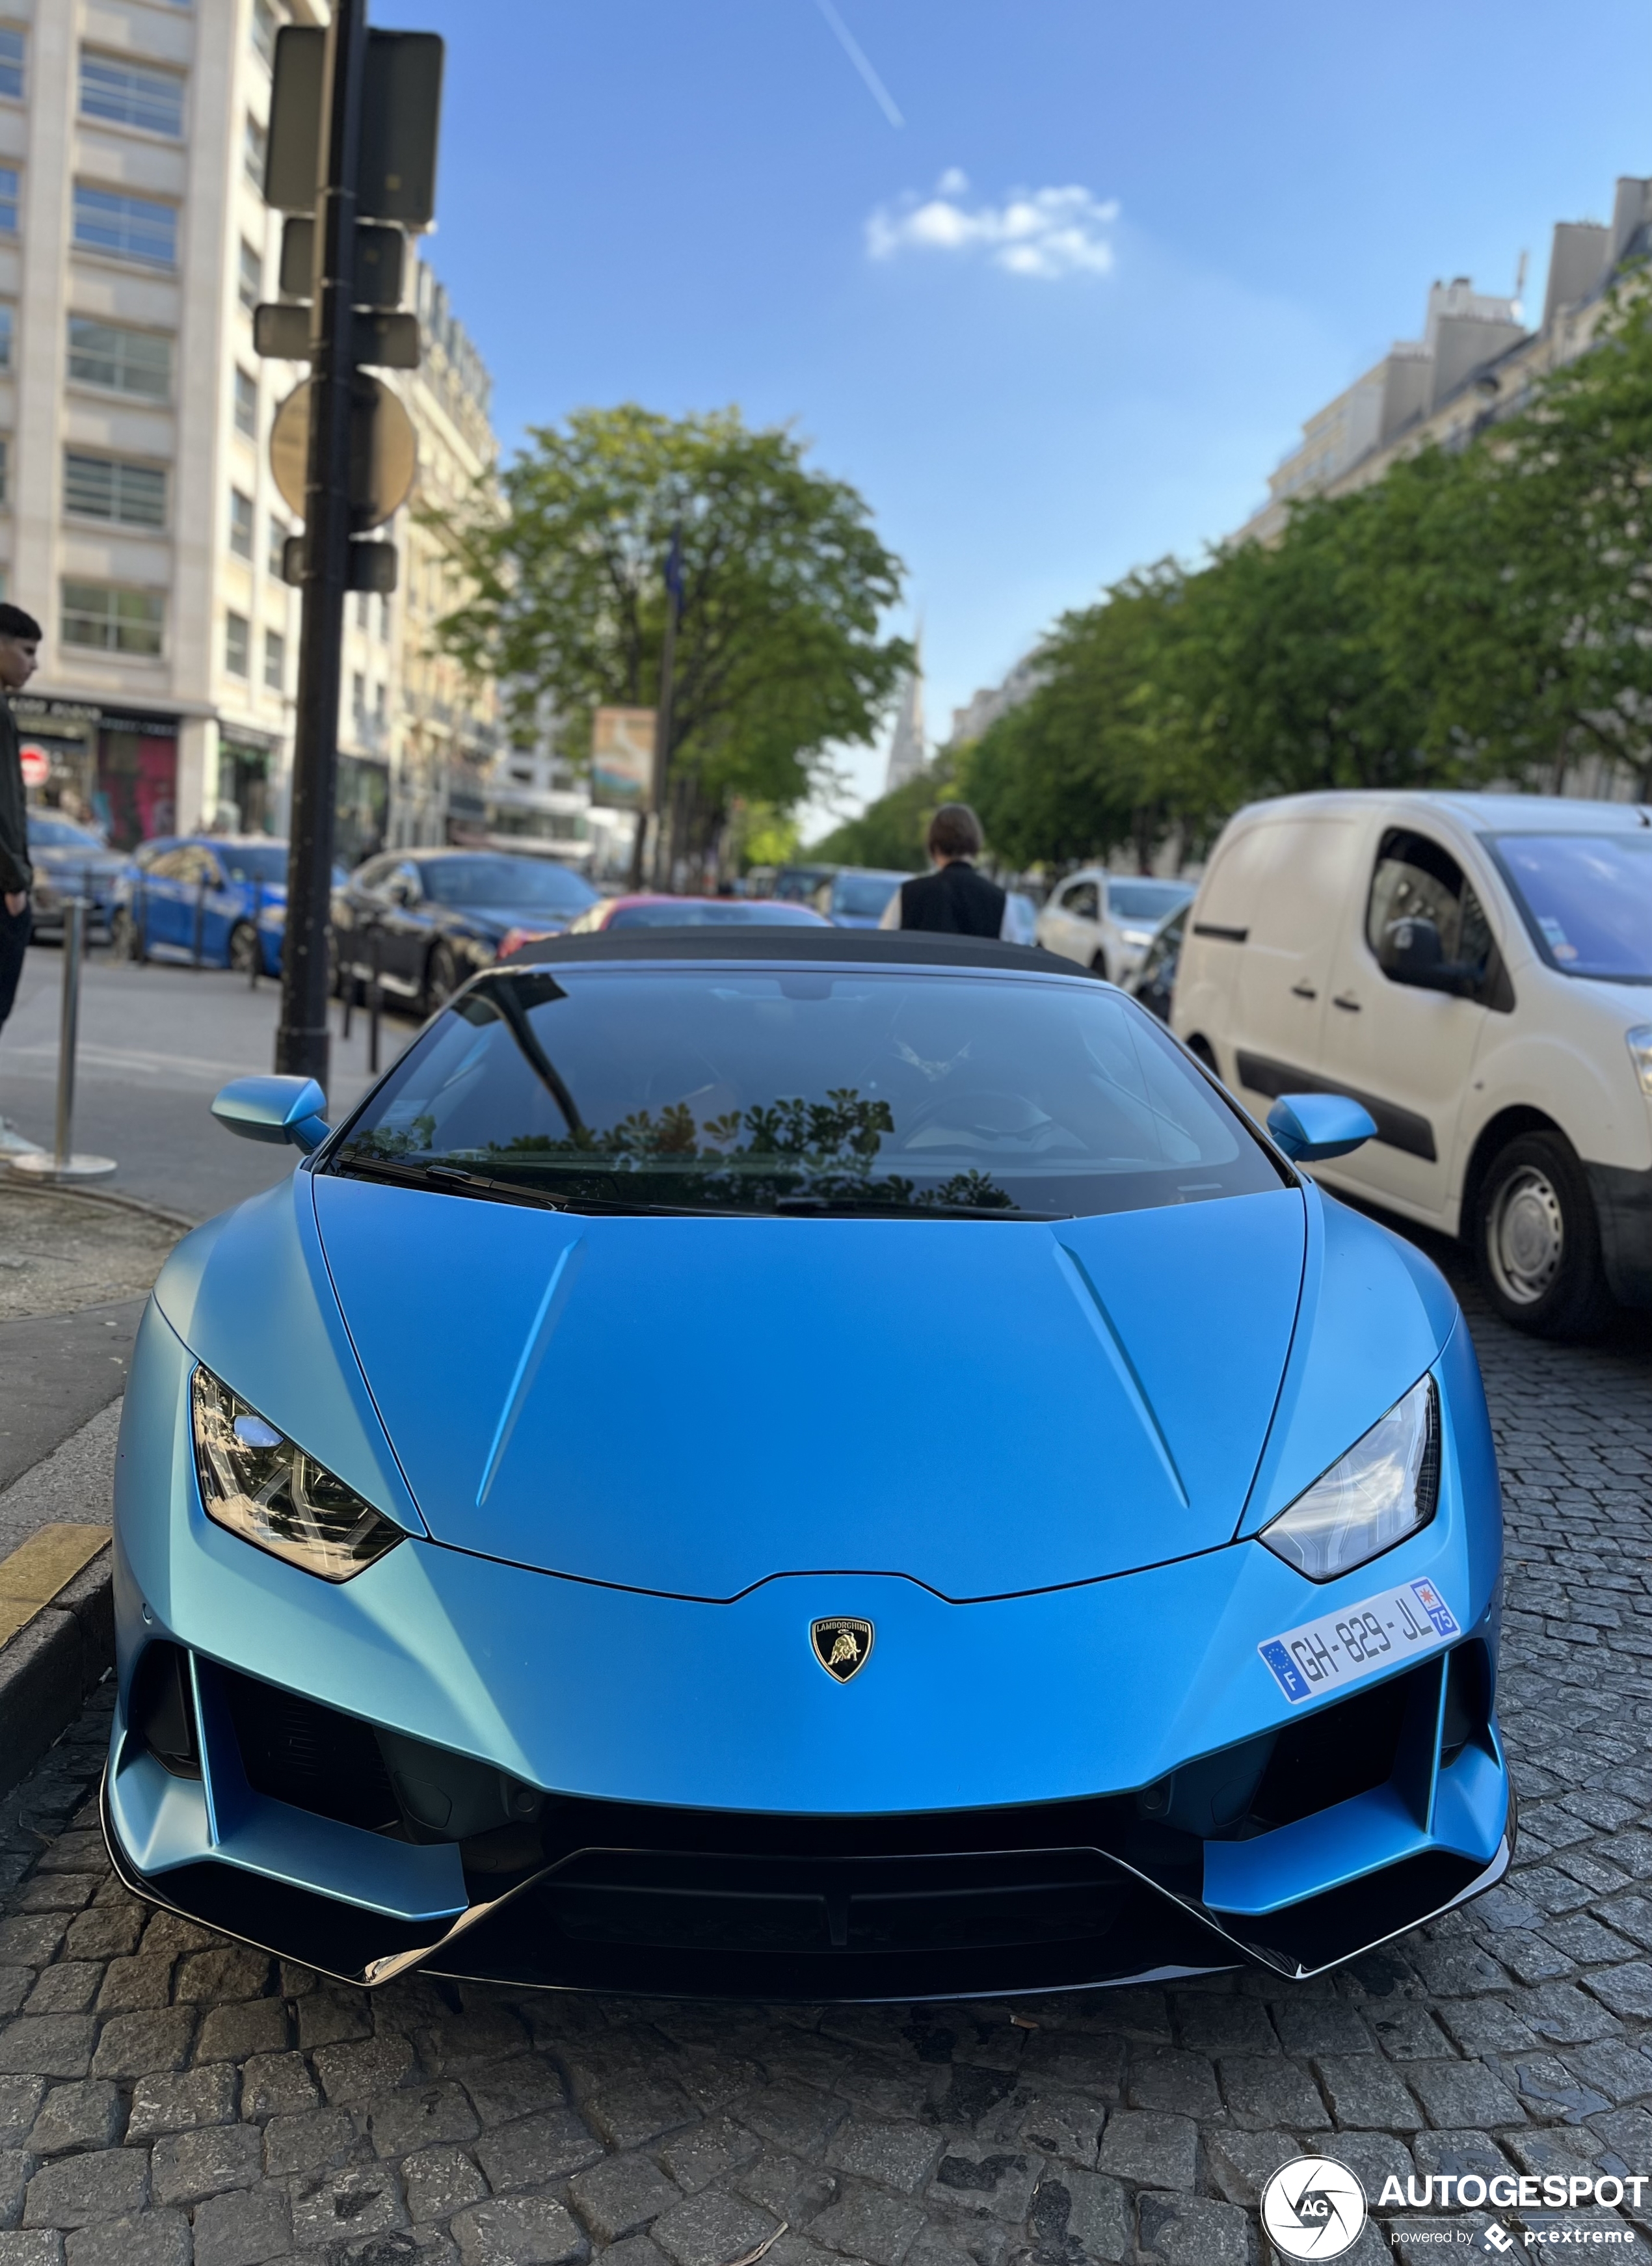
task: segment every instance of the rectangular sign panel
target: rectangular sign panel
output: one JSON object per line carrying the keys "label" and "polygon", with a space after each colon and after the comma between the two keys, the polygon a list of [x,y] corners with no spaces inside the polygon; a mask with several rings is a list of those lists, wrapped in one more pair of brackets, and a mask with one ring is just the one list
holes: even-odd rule
{"label": "rectangular sign panel", "polygon": [[651,808],[656,711],[651,707],[599,707],[594,712],[591,746],[591,800],[596,807],[637,811]]}
{"label": "rectangular sign panel", "polygon": [[1258,1650],[1287,1700],[1293,1704],[1349,1685],[1371,1674],[1436,1649],[1446,1640],[1460,1634],[1459,1626],[1432,1582],[1423,1579],[1369,1598],[1262,1642]]}

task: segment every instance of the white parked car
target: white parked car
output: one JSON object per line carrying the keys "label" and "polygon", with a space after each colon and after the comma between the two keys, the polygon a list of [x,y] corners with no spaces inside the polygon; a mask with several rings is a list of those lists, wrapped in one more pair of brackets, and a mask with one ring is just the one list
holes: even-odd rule
{"label": "white parked car", "polygon": [[1117,983],[1135,970],[1160,922],[1172,911],[1194,895],[1193,883],[1113,874],[1100,866],[1083,869],[1059,885],[1037,917],[1036,940],[1047,949],[1076,961]]}
{"label": "white parked car", "polygon": [[1577,1334],[1595,1323],[1611,1302],[1652,1306],[1652,813],[1634,806],[1521,795],[1349,793],[1293,797],[1248,806],[1232,819],[1212,854],[1187,924],[1172,1014],[1173,1029],[1261,1115],[1281,1092],[1332,1090],[1356,1096],[1375,1119],[1378,1135],[1357,1151],[1314,1169],[1331,1186],[1472,1243],[1488,1297],[1507,1319],[1546,1335]]}

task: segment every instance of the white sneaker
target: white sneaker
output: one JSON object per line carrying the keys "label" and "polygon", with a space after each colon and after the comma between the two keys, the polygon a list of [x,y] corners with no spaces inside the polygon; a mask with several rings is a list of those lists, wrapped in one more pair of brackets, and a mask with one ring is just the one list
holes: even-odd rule
{"label": "white sneaker", "polygon": [[0,1115],[0,1160],[20,1155],[45,1153],[41,1145],[32,1141],[9,1119]]}

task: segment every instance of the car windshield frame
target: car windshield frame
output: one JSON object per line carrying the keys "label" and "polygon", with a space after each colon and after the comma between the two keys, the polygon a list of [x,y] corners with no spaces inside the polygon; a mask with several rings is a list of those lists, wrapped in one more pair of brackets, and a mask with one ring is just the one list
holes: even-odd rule
{"label": "car windshield frame", "polygon": [[[730,1217],[866,1217],[1034,1222],[1159,1209],[1299,1186],[1291,1166],[1219,1085],[1133,1000],[1074,976],[771,961],[722,962],[709,954],[703,961],[539,961],[484,970],[456,996],[317,1153],[313,1171],[567,1211]],[[586,998],[553,1062],[542,1010],[585,991]],[[627,985],[654,1027],[616,1042]],[[574,1087],[603,1094],[610,1124],[586,1127]],[[919,987],[948,987],[955,995],[985,983],[1004,998],[986,1013],[981,998],[927,998]],[[789,1005],[825,1001],[837,1011],[832,1024],[810,1030]],[[667,1004],[648,990],[674,984],[684,998]],[[1022,1058],[1039,1001],[1045,1022]],[[662,1075],[653,1044],[678,1056]],[[932,1061],[913,1049],[913,1038],[939,1049]]]}
{"label": "car windshield frame", "polygon": [[[428,902],[449,908],[474,908],[479,910],[535,910],[575,917],[598,901],[598,893],[588,882],[556,860],[504,851],[471,852],[452,851],[435,858],[420,860],[418,867],[422,890]],[[467,891],[451,895],[431,885],[437,874],[471,864],[508,867],[559,885],[540,892],[528,887],[523,895],[506,893],[479,896]]]}
{"label": "car windshield frame", "polygon": [[1530,902],[1516,870],[1502,845],[1519,842],[1635,845],[1632,853],[1648,860],[1648,880],[1652,882],[1652,830],[1621,828],[1595,830],[1533,826],[1521,829],[1502,828],[1480,837],[1535,949],[1546,967],[1569,979],[1645,987],[1652,983],[1652,940],[1648,948],[1648,966],[1638,971],[1611,970],[1591,966],[1568,964],[1544,927],[1544,917]]}

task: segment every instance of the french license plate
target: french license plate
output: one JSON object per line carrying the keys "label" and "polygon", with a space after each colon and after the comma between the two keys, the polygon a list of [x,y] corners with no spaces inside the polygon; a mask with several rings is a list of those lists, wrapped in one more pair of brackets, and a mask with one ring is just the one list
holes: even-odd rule
{"label": "french license plate", "polygon": [[1460,1634],[1460,1627],[1433,1583],[1424,1578],[1371,1597],[1260,1643],[1259,1653],[1288,1700],[1293,1705],[1358,1681],[1371,1673],[1436,1649],[1444,1641]]}

